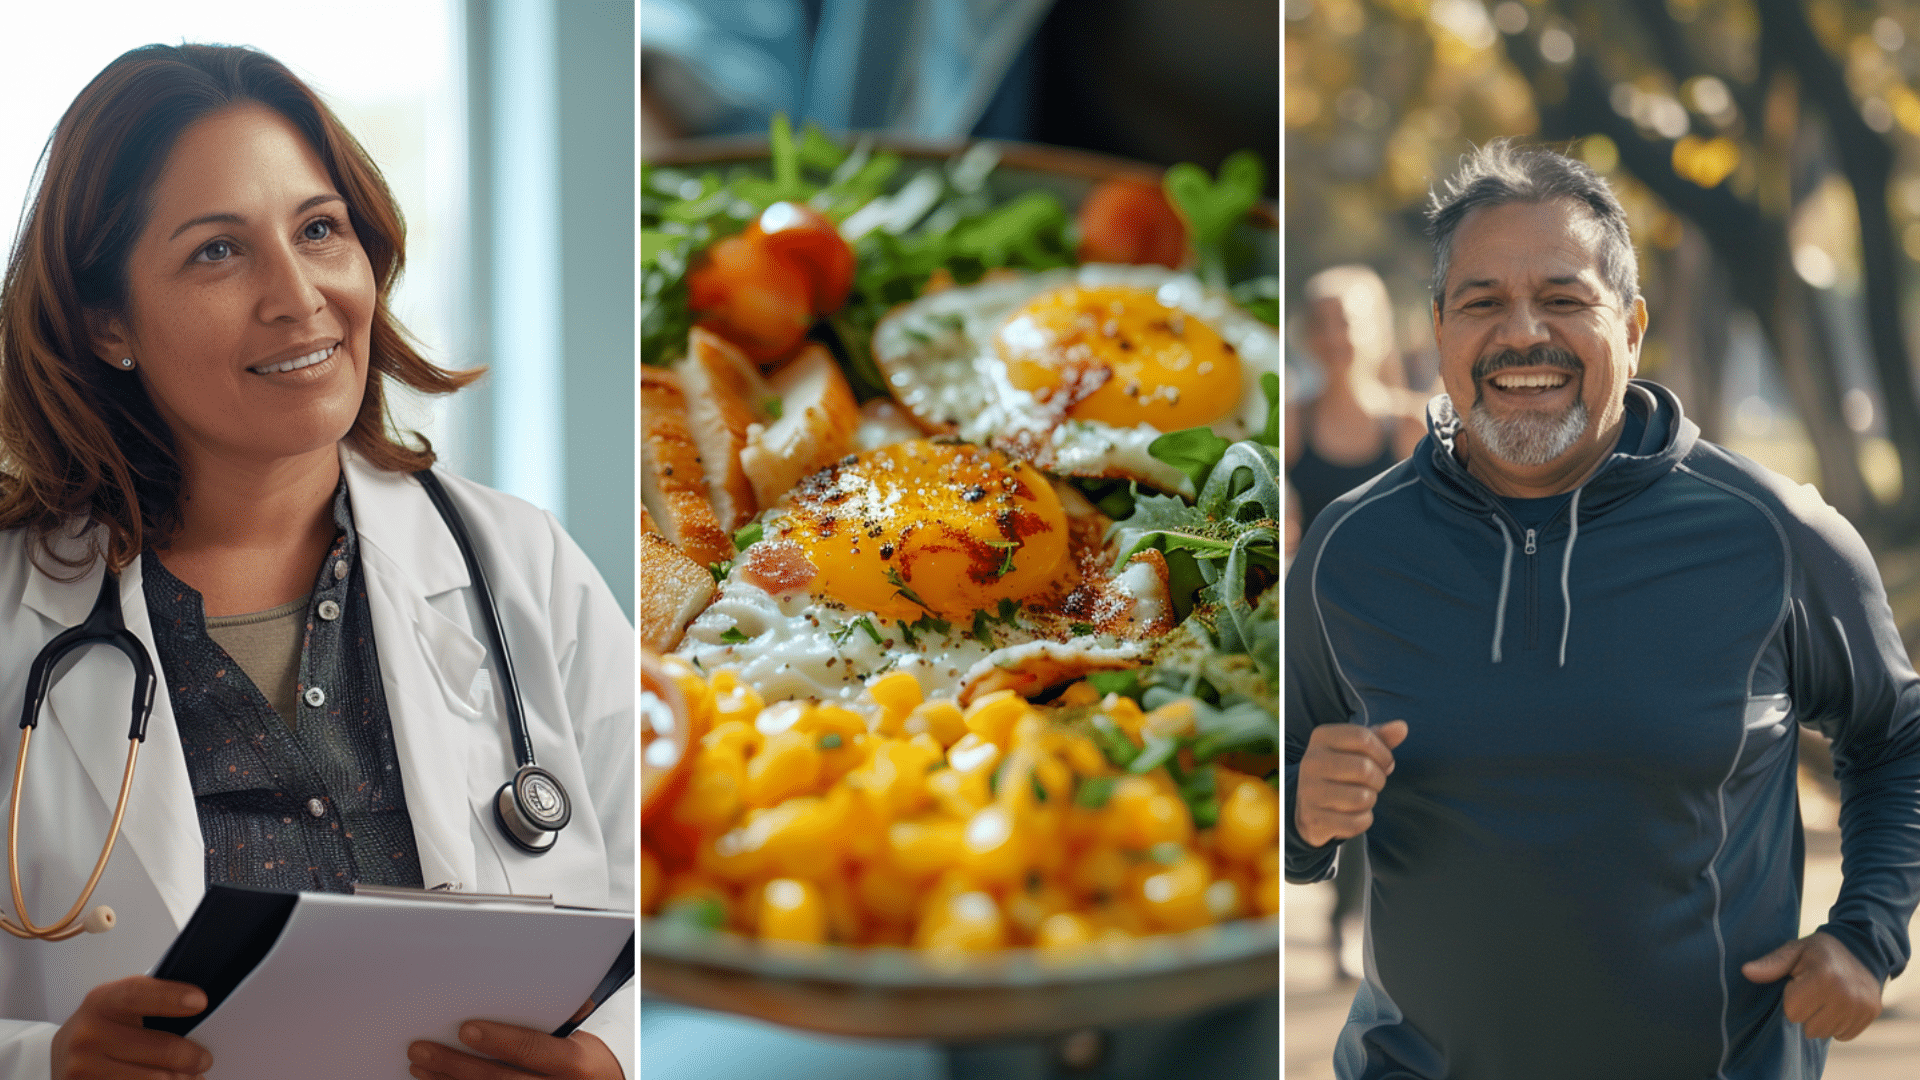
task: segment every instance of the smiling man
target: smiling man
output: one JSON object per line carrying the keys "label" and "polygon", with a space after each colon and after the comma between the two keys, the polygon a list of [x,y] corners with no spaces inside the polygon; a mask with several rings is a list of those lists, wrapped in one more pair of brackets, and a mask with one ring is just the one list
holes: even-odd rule
{"label": "smiling man", "polygon": [[[1429,210],[1436,253],[1432,311],[1445,387],[1414,456],[1331,505],[1307,534],[1287,579],[1287,875],[1295,883],[1330,877],[1341,841],[1363,842],[1370,865],[1366,973],[1335,1054],[1341,1078],[1805,1078],[1821,1074],[1827,1038],[1853,1038],[1879,1014],[1882,982],[1905,967],[1920,867],[1920,684],[1905,655],[1869,553],[1853,528],[1814,493],[1702,439],[1669,390],[1635,378],[1647,317],[1624,213],[1603,179],[1560,154],[1494,143],[1472,154]],[[1803,845],[1796,802],[1796,723],[1830,735],[1841,785],[1845,885],[1819,931],[1798,936]]]}

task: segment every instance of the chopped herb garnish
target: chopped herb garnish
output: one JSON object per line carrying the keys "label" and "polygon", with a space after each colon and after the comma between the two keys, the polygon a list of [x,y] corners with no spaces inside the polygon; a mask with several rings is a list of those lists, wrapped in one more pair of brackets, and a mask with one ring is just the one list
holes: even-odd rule
{"label": "chopped herb garnish", "polygon": [[1048,799],[1048,794],[1045,788],[1039,780],[1037,776],[1030,776],[1030,780],[1034,791],[1036,801],[1040,803],[1045,803]]}
{"label": "chopped herb garnish", "polygon": [[913,625],[902,620],[898,622],[898,629],[908,649],[917,649],[917,640]]}
{"label": "chopped herb garnish", "polygon": [[972,625],[970,636],[988,648],[993,648],[995,645],[990,626],[992,619],[985,611],[976,609],[973,616]]}
{"label": "chopped herb garnish", "polygon": [[883,644],[883,640],[879,632],[874,626],[869,617],[863,616],[852,624],[863,630],[870,639],[876,644]]}
{"label": "chopped herb garnish", "polygon": [[1003,550],[1003,560],[996,573],[996,577],[1003,577],[1013,570],[1013,553],[1022,546],[1020,541],[987,541],[987,545]]}
{"label": "chopped herb garnish", "polygon": [[816,745],[820,750],[831,750],[840,748],[843,743],[841,735],[836,732],[829,732],[820,736]]}
{"label": "chopped herb garnish", "polygon": [[1022,605],[1017,601],[1003,598],[999,601],[997,609],[998,613],[997,620],[1010,627],[1017,628],[1017,617]]}
{"label": "chopped herb garnish", "polygon": [[1120,768],[1127,768],[1132,764],[1140,751],[1110,717],[1100,713],[1093,718],[1093,734],[1096,743],[1111,763]]}
{"label": "chopped herb garnish", "polygon": [[1069,628],[1071,633],[1077,636],[1089,635],[1094,633],[1096,628],[1093,624],[1082,622],[1071,622]]}
{"label": "chopped herb garnish", "polygon": [[885,571],[886,581],[894,586],[897,594],[926,610],[931,610],[929,606],[907,585],[896,567],[890,566]]}
{"label": "chopped herb garnish", "polygon": [[733,564],[732,560],[725,560],[708,565],[708,569],[716,584],[723,584],[729,574]]}
{"label": "chopped herb garnish", "polygon": [[742,551],[763,538],[763,525],[759,522],[752,522],[734,531],[733,536],[733,543],[737,551]]}
{"label": "chopped herb garnish", "polygon": [[750,638],[736,627],[730,627],[720,635],[721,641],[730,644],[739,644],[750,640]]}
{"label": "chopped herb garnish", "polygon": [[1077,788],[1074,799],[1075,805],[1088,809],[1098,810],[1105,806],[1111,796],[1116,782],[1113,776],[1097,776],[1084,779]]}
{"label": "chopped herb garnish", "polygon": [[949,767],[949,763],[944,759],[936,759],[928,764],[925,771],[930,774]]}
{"label": "chopped herb garnish", "polygon": [[774,420],[780,420],[783,415],[783,402],[778,396],[770,396],[761,403],[761,410]]}
{"label": "chopped herb garnish", "polygon": [[1170,866],[1179,862],[1182,857],[1183,851],[1182,847],[1178,842],[1170,841],[1163,841],[1152,846],[1147,852],[1147,858],[1162,865]]}

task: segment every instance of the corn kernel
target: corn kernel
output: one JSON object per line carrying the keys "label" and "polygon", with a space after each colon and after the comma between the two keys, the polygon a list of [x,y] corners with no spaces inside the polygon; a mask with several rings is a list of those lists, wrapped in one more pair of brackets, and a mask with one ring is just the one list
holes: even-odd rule
{"label": "corn kernel", "polygon": [[1090,920],[1077,913],[1062,911],[1047,916],[1040,924],[1035,936],[1035,945],[1044,952],[1063,953],[1080,952],[1093,942],[1097,930]]}
{"label": "corn kernel", "polygon": [[1076,774],[1082,777],[1088,777],[1104,775],[1110,771],[1108,763],[1103,753],[1087,737],[1076,735],[1064,740],[1063,749],[1068,763]]}
{"label": "corn kernel", "polygon": [[1025,700],[1014,690],[999,690],[982,696],[968,706],[963,717],[966,728],[979,735],[985,741],[1004,746],[1009,745],[1009,735],[1014,724],[1029,708]]}
{"label": "corn kernel", "polygon": [[991,894],[981,891],[968,891],[954,896],[924,918],[916,934],[915,943],[918,947],[938,952],[967,952],[995,950],[1004,947],[1007,938],[1005,922]]}
{"label": "corn kernel", "polygon": [[[724,669],[715,675],[713,701],[714,717],[716,724],[740,721],[751,724],[764,707],[764,701],[752,687],[734,681],[730,670]],[[723,677],[731,684],[725,690],[721,689]]]}
{"label": "corn kernel", "polygon": [[995,804],[978,811],[967,823],[964,834],[963,864],[982,881],[1003,883],[1015,881],[1025,876],[1029,860],[1026,839],[1016,828],[1013,816],[1005,807]]}
{"label": "corn kernel", "polygon": [[968,729],[962,712],[956,703],[948,699],[935,699],[913,707],[902,727],[908,735],[928,734],[943,748],[952,745],[967,733]]}
{"label": "corn kernel", "polygon": [[867,687],[869,693],[882,709],[904,716],[909,713],[924,700],[920,684],[915,676],[905,671],[895,671],[870,682]]}
{"label": "corn kernel", "polygon": [[1142,736],[1163,736],[1172,737],[1188,735],[1194,733],[1196,717],[1192,701],[1188,699],[1179,699],[1165,704],[1155,709],[1143,718],[1140,728]]}
{"label": "corn kernel", "polygon": [[764,737],[752,725],[752,717],[720,723],[702,737],[703,749],[732,751],[744,758],[758,752],[764,742]]}
{"label": "corn kernel", "polygon": [[741,808],[741,775],[728,765],[728,755],[702,751],[688,780],[687,787],[673,806],[670,815],[672,820],[702,834],[717,834],[729,828]]}
{"label": "corn kernel", "polygon": [[993,800],[989,785],[990,770],[981,769],[965,772],[949,768],[935,771],[927,776],[926,790],[933,798],[942,813],[966,820]]}
{"label": "corn kernel", "polygon": [[1215,842],[1222,855],[1243,862],[1250,861],[1263,851],[1271,849],[1277,844],[1279,820],[1278,794],[1263,783],[1237,785],[1230,796],[1222,800],[1219,818],[1214,830]]}
{"label": "corn kernel", "polygon": [[1144,878],[1132,899],[1158,929],[1168,932],[1179,932],[1210,924],[1214,920],[1207,902],[1206,890],[1211,883],[1209,869],[1205,861],[1189,854],[1181,857],[1178,862]]}
{"label": "corn kernel", "polygon": [[1137,703],[1130,698],[1114,693],[1109,693],[1101,702],[1101,711],[1113,720],[1116,725],[1136,743],[1141,741],[1141,727],[1144,717]]}
{"label": "corn kernel", "polygon": [[982,769],[991,769],[1000,761],[1002,754],[1000,747],[975,733],[970,732],[947,749],[946,760],[951,769],[964,773]]}
{"label": "corn kernel", "polygon": [[930,877],[955,860],[964,837],[965,822],[937,819],[915,819],[895,822],[888,829],[890,856],[895,867],[908,876],[916,878]]}
{"label": "corn kernel", "polygon": [[819,780],[822,762],[812,733],[790,728],[769,738],[761,751],[748,762],[745,801],[751,807],[769,807],[793,796],[811,791]]}
{"label": "corn kernel", "polygon": [[1058,698],[1058,703],[1064,706],[1073,707],[1092,705],[1101,700],[1102,694],[1085,680],[1070,685]]}
{"label": "corn kernel", "polygon": [[809,882],[791,878],[777,878],[767,882],[760,893],[758,917],[759,935],[765,938],[820,944],[826,938],[827,916],[825,905],[818,888]]}

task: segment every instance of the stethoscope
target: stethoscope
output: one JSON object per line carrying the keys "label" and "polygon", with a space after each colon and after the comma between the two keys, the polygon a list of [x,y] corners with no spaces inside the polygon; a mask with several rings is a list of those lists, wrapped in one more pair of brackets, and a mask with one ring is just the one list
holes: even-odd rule
{"label": "stethoscope", "polygon": [[[106,932],[116,923],[112,909],[102,904],[81,916],[106,867],[122,825],[141,743],[145,738],[158,681],[147,648],[124,625],[117,574],[107,572],[87,619],[50,640],[31,664],[20,726],[22,733],[9,804],[7,832],[7,868],[17,923],[0,915],[0,928],[17,937],[59,941],[81,934]],[[135,672],[127,761],[107,837],[80,897],[61,919],[48,926],[37,926],[26,912],[18,865],[18,814],[31,738],[53,681],[54,669],[67,654],[89,645],[108,645],[127,656]],[[537,856],[551,849],[571,817],[570,799],[559,779],[536,764],[511,659],[491,590],[461,516],[436,475],[424,470],[414,473],[455,540],[473,582],[481,620],[491,646],[495,673],[517,765],[513,778],[499,789],[492,803],[494,820],[507,840],[520,850]]]}

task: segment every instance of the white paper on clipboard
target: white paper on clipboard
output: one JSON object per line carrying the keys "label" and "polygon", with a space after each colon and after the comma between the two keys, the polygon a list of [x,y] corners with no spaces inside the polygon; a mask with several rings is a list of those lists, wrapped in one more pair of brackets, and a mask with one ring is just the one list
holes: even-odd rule
{"label": "white paper on clipboard", "polygon": [[489,1019],[550,1031],[568,1019],[590,995],[635,927],[631,914],[481,902],[461,904],[304,892],[271,950],[190,1036],[215,1057],[208,1080],[330,1080],[408,1076],[407,1045],[421,1038],[460,1048],[457,1029],[464,1019]]}

